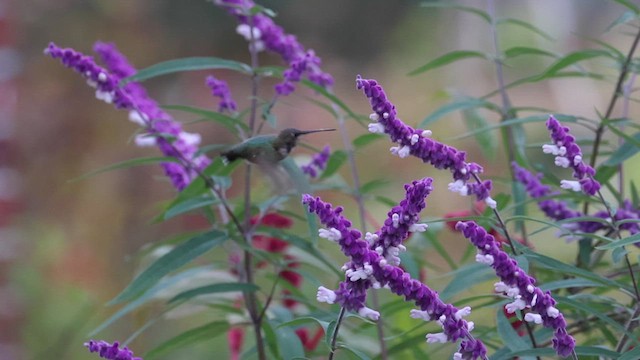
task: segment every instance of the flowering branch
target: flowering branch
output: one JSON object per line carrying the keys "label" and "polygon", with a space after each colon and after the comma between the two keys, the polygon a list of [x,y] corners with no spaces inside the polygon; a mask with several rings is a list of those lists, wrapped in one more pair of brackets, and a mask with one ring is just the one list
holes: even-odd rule
{"label": "flowering branch", "polygon": [[[328,229],[320,229],[320,235],[339,244],[342,252],[351,259],[344,267],[347,279],[341,283],[338,290],[333,291],[321,286],[317,295],[319,302],[338,303],[348,310],[357,311],[361,316],[376,320],[381,316],[378,312],[365,306],[367,289],[388,286],[393,293],[404,296],[407,301],[413,301],[420,309],[411,311],[411,316],[425,320],[435,320],[442,326],[443,332],[438,334],[427,334],[427,342],[455,342],[462,339],[458,352],[454,355],[454,359],[473,359],[486,358],[486,349],[481,341],[474,339],[470,333],[474,325],[462,318],[470,313],[470,308],[458,309],[452,305],[443,303],[435,292],[412,277],[399,267],[391,264],[378,249],[371,249],[370,240],[374,245],[378,241],[369,234],[369,240],[362,239],[362,232],[351,228],[351,222],[342,216],[343,207],[333,208],[331,204],[325,203],[318,197],[308,195],[303,195],[303,204],[307,205],[310,212],[316,213],[321,221]],[[413,219],[410,215],[407,219],[398,217],[396,223],[391,219],[389,226],[400,229],[400,224],[410,223]],[[420,181],[414,181],[411,186],[430,189],[431,179],[427,178]],[[411,204],[407,201],[403,204],[408,210],[421,211],[420,202]],[[408,198],[413,198],[413,188],[407,187]]]}

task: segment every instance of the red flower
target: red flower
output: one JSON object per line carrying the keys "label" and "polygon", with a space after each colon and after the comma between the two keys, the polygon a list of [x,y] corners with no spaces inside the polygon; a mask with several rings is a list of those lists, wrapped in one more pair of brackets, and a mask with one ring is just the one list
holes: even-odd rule
{"label": "red flower", "polygon": [[233,360],[239,360],[244,337],[244,329],[241,327],[233,327],[228,331],[227,335],[229,347],[230,359]]}
{"label": "red flower", "polygon": [[315,349],[322,338],[324,334],[323,327],[318,329],[313,337],[309,339],[309,332],[307,328],[300,328],[295,330],[295,334],[296,333],[300,339],[306,351],[311,351]]}

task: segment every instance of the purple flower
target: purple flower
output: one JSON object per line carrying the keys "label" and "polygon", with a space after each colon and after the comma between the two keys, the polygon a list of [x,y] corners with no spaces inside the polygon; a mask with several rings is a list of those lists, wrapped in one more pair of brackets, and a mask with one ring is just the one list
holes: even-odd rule
{"label": "purple flower", "polygon": [[328,229],[320,229],[320,236],[339,244],[342,252],[351,259],[343,268],[347,279],[341,283],[335,292],[323,287],[319,287],[317,297],[319,301],[341,304],[347,310],[356,311],[362,316],[377,320],[381,314],[365,306],[367,291],[370,287],[377,288],[387,285],[394,294],[402,296],[408,301],[413,301],[419,308],[411,311],[411,317],[428,321],[437,321],[442,327],[443,333],[427,334],[427,342],[455,342],[462,339],[458,352],[454,356],[459,359],[471,359],[486,358],[486,349],[480,341],[472,337],[473,323],[465,321],[464,317],[470,314],[470,308],[458,309],[452,305],[443,303],[437,293],[411,276],[399,267],[392,264],[378,251],[371,247],[381,248],[381,243],[398,244],[405,238],[399,239],[395,236],[400,233],[406,234],[411,223],[415,224],[416,218],[412,216],[424,208],[424,198],[430,191],[431,179],[427,178],[406,186],[407,198],[391,213],[396,214],[402,213],[402,223],[399,217],[391,216],[391,220],[378,234],[371,244],[362,238],[361,232],[351,228],[351,222],[342,216],[343,207],[336,207],[308,194],[303,195],[303,204],[307,205],[310,212],[316,213],[321,221]]}
{"label": "purple flower", "polygon": [[310,163],[306,165],[301,166],[303,173],[307,174],[312,178],[318,177],[318,171],[324,170],[330,155],[331,150],[329,144],[323,148],[322,151],[314,155]]}
{"label": "purple flower", "polygon": [[554,143],[543,145],[543,152],[557,156],[555,157],[555,165],[566,168],[571,167],[573,170],[573,177],[578,181],[564,180],[561,181],[561,187],[565,189],[570,189],[574,191],[582,191],[589,195],[595,195],[602,186],[593,177],[596,171],[590,166],[584,163],[581,150],[575,141],[575,138],[569,134],[569,128],[561,125],[551,114],[546,124],[550,132],[551,139]]}
{"label": "purple flower", "polygon": [[61,61],[63,65],[74,70],[83,76],[91,87],[96,88],[96,98],[104,101],[108,103],[112,103],[118,108],[131,108],[131,102],[129,98],[118,86],[119,78],[113,76],[105,69],[97,65],[92,57],[83,54],[69,48],[60,48],[51,42],[44,51],[45,54]]}
{"label": "purple flower", "polygon": [[405,124],[397,115],[396,107],[388,99],[382,87],[374,80],[363,79],[358,75],[356,79],[357,88],[362,90],[369,99],[371,107],[374,112],[369,116],[373,123],[369,124],[369,131],[373,133],[385,133],[389,135],[391,141],[398,144],[390,149],[393,154],[403,158],[411,155],[419,158],[424,162],[430,164],[438,169],[446,169],[451,171],[454,181],[449,184],[449,189],[462,195],[475,195],[479,201],[484,200],[489,207],[496,208],[496,203],[489,195],[492,186],[491,181],[485,181],[480,184],[467,184],[473,174],[482,173],[483,169],[479,164],[466,162],[466,153],[455,148],[436,141],[430,138],[431,134],[430,130],[415,129]]}
{"label": "purple flower", "polygon": [[237,111],[237,104],[233,99],[230,92],[229,88],[227,84],[224,80],[220,80],[211,75],[206,78],[206,84],[211,90],[214,97],[220,98],[218,110],[220,112],[226,111],[231,113]]}
{"label": "purple flower", "polygon": [[114,341],[113,346],[107,342],[103,341],[91,340],[83,345],[92,353],[98,352],[100,357],[105,359],[118,360],[143,360],[139,357],[134,357],[133,352],[126,347],[119,349],[119,343]]}
{"label": "purple flower", "polygon": [[525,321],[533,322],[555,330],[553,344],[558,355],[565,357],[570,355],[575,346],[575,340],[567,333],[565,320],[562,314],[555,306],[556,302],[549,291],[545,292],[535,286],[536,280],[519,267],[517,262],[502,251],[499,243],[479,225],[472,221],[461,221],[456,224],[456,229],[462,232],[478,250],[476,261],[486,264],[492,267],[501,281],[495,284],[495,290],[508,296],[515,301],[505,306],[507,312],[512,313],[518,310],[529,309],[524,318]]}
{"label": "purple flower", "polygon": [[544,212],[546,216],[554,220],[559,221],[584,216],[581,212],[570,209],[566,203],[562,201],[554,200],[552,197],[559,194],[558,192],[552,192],[549,186],[543,185],[540,181],[542,174],[537,174],[535,176],[525,169],[519,166],[514,162],[512,165],[516,180],[523,184],[530,197],[537,199],[549,197],[549,199],[540,200],[538,203],[539,208]]}
{"label": "purple flower", "polygon": [[312,50],[306,51],[303,45],[298,42],[297,38],[293,35],[285,33],[283,28],[275,24],[271,18],[263,14],[248,15],[255,4],[252,0],[216,0],[215,3],[226,10],[237,18],[240,23],[236,31],[247,40],[254,42],[250,45],[257,51],[265,49],[279,54],[289,67],[283,74],[285,80],[276,86],[276,92],[281,95],[288,95],[296,89],[294,83],[300,81],[305,72],[310,81],[324,88],[328,88],[335,82],[329,74],[322,71],[320,67],[321,61]]}
{"label": "purple flower", "polygon": [[425,198],[429,195],[432,189],[432,178],[426,178],[419,181],[414,181],[410,184],[405,184],[406,197],[399,204],[390,210],[382,228],[374,234],[367,233],[365,239],[371,243],[370,247],[386,259],[389,264],[398,266],[400,263],[399,252],[407,250],[402,244],[408,236],[410,232],[424,232],[427,228],[427,224],[419,223],[419,214],[426,206]]}
{"label": "purple flower", "polygon": [[131,82],[121,88],[117,86],[120,80],[136,73],[135,69],[113,44],[97,42],[94,49],[100,56],[108,69],[97,66],[92,57],[86,56],[72,49],[63,49],[52,43],[45,49],[45,53],[56,59],[60,59],[64,65],[73,69],[85,77],[90,85],[96,88],[96,97],[110,103],[114,103],[117,108],[130,110],[129,116],[130,120],[143,127],[145,132],[137,136],[135,141],[138,146],[158,146],[165,156],[176,158],[178,162],[166,162],[161,164],[166,174],[178,190],[184,189],[211,161],[204,155],[197,155],[200,141],[200,135],[183,132],[180,124],[172,119],[170,115],[163,111],[157,103],[147,95],[145,88],[138,83]]}

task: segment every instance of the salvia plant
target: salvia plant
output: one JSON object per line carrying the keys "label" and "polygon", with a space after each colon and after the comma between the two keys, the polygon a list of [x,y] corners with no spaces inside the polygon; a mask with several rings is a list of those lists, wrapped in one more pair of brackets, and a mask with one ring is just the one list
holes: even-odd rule
{"label": "salvia plant", "polygon": [[[249,0],[215,0],[211,6],[237,20],[236,32],[247,42],[248,63],[212,57],[176,59],[137,70],[113,43],[95,43],[96,58],[51,42],[43,52],[83,77],[99,99],[120,108],[138,128],[134,142],[139,147],[157,147],[162,157],[131,159],[108,169],[158,162],[176,193],[157,219],[200,213],[211,221],[208,230],[170,242],[169,249],[140,272],[110,304],[126,304],[92,333],[93,337],[119,319],[152,302],[164,301],[166,311],[197,304],[221,316],[216,320],[181,333],[148,349],[129,350],[130,342],[157,319],[152,319],[131,337],[86,341],[87,350],[105,359],[178,358],[182,347],[226,336],[226,352],[231,359],[369,358],[384,359],[407,358],[500,359],[550,357],[640,359],[638,332],[640,293],[637,282],[640,203],[635,184],[624,177],[625,162],[640,150],[638,124],[627,115],[637,69],[635,51],[640,38],[640,8],[628,1],[617,0],[622,15],[611,28],[627,27],[633,34],[625,51],[600,43],[601,48],[562,54],[525,46],[502,49],[496,35],[503,23],[546,38],[544,30],[518,19],[497,18],[492,0],[483,8],[472,8],[453,3],[427,3],[422,5],[467,12],[483,19],[493,35],[494,53],[459,50],[442,55],[409,73],[414,77],[470,56],[492,60],[498,85],[494,92],[477,97],[456,98],[414,126],[400,118],[401,111],[373,74],[354,75],[356,92],[370,111],[366,116],[356,113],[332,91],[335,79],[323,69],[320,56],[278,25],[274,12]],[[588,77],[602,80],[609,87],[610,76],[584,70],[583,60],[603,57],[616,68],[608,108],[595,110],[593,118],[554,113],[553,109],[514,105],[509,98],[512,88],[561,77]],[[490,147],[498,131],[506,148],[508,176],[488,178],[482,158],[450,145],[427,127],[445,115],[460,110],[473,128],[464,136],[476,139],[481,147]],[[423,178],[405,179],[404,198],[391,199],[380,192],[380,180],[362,184],[359,169],[368,160],[358,158],[356,150],[375,141],[388,144],[390,156],[422,170]],[[157,76],[191,70],[207,70],[201,90],[210,93],[214,110],[186,106],[163,107],[149,95],[141,82]],[[272,110],[302,87],[313,89],[315,103],[334,114],[336,122],[280,132]],[[168,110],[196,114],[236,137],[232,150],[217,144],[203,146],[200,134],[192,133]],[[549,56],[551,65],[536,74],[507,83],[502,68],[517,56]],[[295,147],[300,141],[317,142],[304,132],[318,128],[337,128],[343,149],[315,148],[304,164],[293,160],[306,152]],[[470,208],[429,218],[422,214],[435,190],[469,198]],[[575,261],[565,262],[535,249],[533,241],[565,241],[576,250]],[[439,257],[450,267],[448,287],[425,274],[428,259]],[[236,94],[218,70],[232,70],[248,77],[250,94]],[[205,287],[188,282],[200,272],[213,269],[228,273],[227,282],[212,279]],[[463,255],[447,253],[441,241],[444,236],[455,236],[468,245]],[[548,140],[539,145],[527,137],[524,125],[548,132]],[[350,194],[352,201],[344,206],[327,201],[334,191]],[[261,54],[267,52],[281,57],[281,64],[261,64]],[[260,93],[259,80],[276,78],[270,93]],[[367,205],[376,201],[389,209],[385,218]],[[450,179],[446,186],[429,176],[441,171]],[[485,121],[478,109],[492,113],[495,123]],[[346,123],[356,121],[356,134],[348,134]],[[249,99],[248,108],[238,107],[238,96]],[[575,136],[577,128],[593,131],[586,137]],[[341,169],[349,181],[335,181]],[[541,166],[547,157],[557,168]],[[624,112],[615,112],[622,102]]]}

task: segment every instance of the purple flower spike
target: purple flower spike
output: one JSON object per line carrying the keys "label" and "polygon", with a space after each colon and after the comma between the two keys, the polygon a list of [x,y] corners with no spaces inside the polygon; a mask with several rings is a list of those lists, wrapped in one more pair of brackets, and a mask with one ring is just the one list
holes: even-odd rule
{"label": "purple flower spike", "polygon": [[[514,162],[512,165],[516,180],[517,180],[524,185],[530,197],[537,199],[545,197],[551,197],[558,194],[558,192],[552,192],[549,186],[543,185],[540,181],[542,174],[535,176],[525,169],[519,166]],[[556,200],[549,198],[538,202],[539,208],[544,212],[546,216],[554,220],[559,221],[583,216],[582,212],[570,209],[565,202]]]}
{"label": "purple flower spike", "polygon": [[486,264],[492,267],[501,281],[495,284],[495,290],[512,298],[514,301],[505,306],[508,312],[512,313],[518,310],[529,309],[524,317],[525,321],[537,323],[555,330],[553,344],[557,354],[564,357],[569,356],[575,347],[575,340],[567,333],[565,320],[562,314],[555,306],[556,302],[552,297],[549,291],[545,292],[535,286],[536,280],[519,267],[516,261],[508,256],[501,248],[499,243],[479,225],[472,221],[461,221],[456,224],[456,229],[462,232],[478,250],[476,261]]}
{"label": "purple flower spike", "polygon": [[233,99],[226,81],[218,79],[212,75],[211,75],[206,78],[206,84],[211,90],[214,97],[220,98],[218,112],[224,112],[226,111],[232,113],[237,110],[237,104]]}
{"label": "purple flower spike", "polygon": [[119,343],[114,341],[113,346],[107,342],[103,341],[91,340],[83,345],[88,348],[91,353],[97,352],[101,358],[113,360],[143,360],[139,357],[134,357],[133,352],[126,347],[119,349]]}
{"label": "purple flower spike", "polygon": [[430,130],[415,129],[405,124],[397,115],[396,107],[388,99],[382,87],[374,80],[363,79],[358,75],[356,79],[357,89],[361,89],[370,102],[371,107],[374,112],[369,116],[372,121],[368,128],[371,133],[385,133],[389,135],[391,141],[398,144],[390,149],[393,154],[403,158],[410,155],[420,158],[423,162],[428,163],[438,169],[446,169],[451,170],[454,182],[449,184],[449,189],[464,196],[475,194],[479,200],[483,200],[493,209],[498,204],[488,195],[491,188],[491,181],[486,181],[481,184],[467,184],[474,174],[482,173],[482,167],[475,163],[469,163],[465,161],[466,153],[455,148],[436,141],[430,138],[431,134]]}
{"label": "purple flower spike", "polygon": [[601,187],[600,183],[593,179],[595,171],[592,167],[583,162],[583,158],[582,153],[573,136],[569,134],[569,128],[561,125],[551,114],[546,124],[550,132],[551,139],[554,143],[543,145],[543,152],[557,156],[555,157],[555,165],[566,168],[571,167],[573,170],[573,177],[578,181],[564,180],[561,181],[561,187],[575,191],[582,191],[589,195],[595,195]]}
{"label": "purple flower spike", "polygon": [[249,17],[250,9],[256,5],[252,0],[215,0],[216,4],[225,9],[237,18],[240,23],[236,31],[248,41],[254,41],[251,45],[255,51],[260,51],[265,49],[280,55],[289,67],[283,74],[285,80],[274,88],[279,95],[288,95],[295,90],[295,83],[300,81],[305,73],[310,81],[324,88],[332,87],[334,81],[330,74],[322,71],[320,67],[321,61],[312,50],[307,51],[294,35],[287,34],[282,27],[276,25],[270,17],[259,13]]}
{"label": "purple flower spike", "polygon": [[302,171],[306,174],[313,178],[318,177],[318,171],[321,171],[325,169],[328,160],[330,156],[330,152],[331,150],[329,144],[323,148],[322,151],[314,155],[310,163],[306,165],[301,166]]}
{"label": "purple flower spike", "polygon": [[429,195],[432,190],[432,178],[425,178],[419,181],[414,181],[410,184],[405,184],[406,197],[402,200],[398,206],[394,206],[388,213],[388,218],[385,220],[384,225],[379,231],[374,234],[367,233],[365,239],[371,243],[370,248],[374,249],[380,255],[385,258],[388,263],[396,266],[400,264],[399,252],[407,250],[403,244],[404,240],[408,237],[410,232],[424,232],[427,228],[427,224],[419,223],[419,214],[426,206],[425,198]]}
{"label": "purple flower spike", "polygon": [[83,76],[91,87],[96,88],[96,98],[104,101],[108,103],[112,103],[118,108],[131,108],[131,103],[129,99],[118,86],[119,78],[112,75],[105,69],[97,65],[92,57],[85,55],[70,48],[61,48],[51,42],[44,51],[45,54],[61,61],[63,65],[74,70]]}
{"label": "purple flower spike", "polygon": [[[367,291],[370,287],[377,288],[387,286],[395,294],[415,303],[419,308],[411,311],[411,317],[428,321],[436,321],[442,326],[443,332],[426,336],[428,343],[437,342],[455,342],[461,339],[460,348],[454,355],[454,359],[486,359],[486,349],[483,343],[473,337],[470,333],[474,323],[465,321],[464,317],[470,314],[471,309],[467,307],[460,309],[445,303],[439,298],[437,293],[417,280],[411,278],[410,274],[399,267],[389,263],[381,253],[370,248],[387,241],[391,244],[401,243],[412,224],[417,220],[414,215],[424,208],[424,198],[430,191],[431,179],[423,179],[406,186],[407,196],[390,214],[402,214],[402,218],[391,215],[389,222],[376,236],[371,245],[361,238],[362,234],[357,230],[351,228],[351,222],[342,216],[343,208],[333,206],[307,194],[303,195],[302,203],[308,206],[309,211],[317,214],[320,220],[328,229],[320,229],[320,236],[339,244],[343,253],[351,259],[343,268],[347,279],[341,283],[335,292],[323,287],[318,288],[317,298],[319,302],[338,303],[348,310],[357,311],[361,316],[376,320],[381,315],[376,311],[365,306]],[[396,236],[400,233],[405,234],[401,239]]]}
{"label": "purple flower spike", "polygon": [[131,82],[121,88],[118,85],[121,79],[135,74],[136,70],[113,44],[97,42],[94,49],[100,56],[108,69],[97,66],[92,57],[86,56],[72,49],[62,49],[51,42],[44,52],[53,58],[61,60],[64,65],[73,69],[85,77],[90,85],[96,88],[96,95],[99,99],[115,104],[117,108],[130,110],[129,116],[130,120],[145,128],[145,133],[138,135],[135,141],[138,146],[158,146],[165,156],[174,157],[178,162],[167,162],[161,164],[166,174],[178,190],[184,189],[211,161],[204,155],[197,155],[200,135],[183,132],[180,124],[172,119],[170,115],[163,111],[157,103],[147,95],[145,88],[138,83]]}

